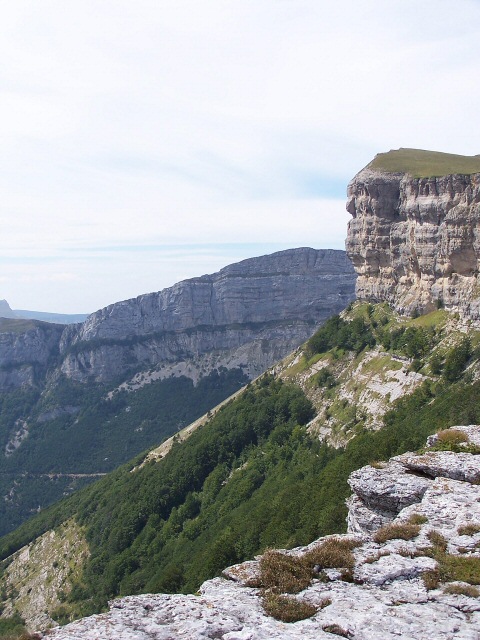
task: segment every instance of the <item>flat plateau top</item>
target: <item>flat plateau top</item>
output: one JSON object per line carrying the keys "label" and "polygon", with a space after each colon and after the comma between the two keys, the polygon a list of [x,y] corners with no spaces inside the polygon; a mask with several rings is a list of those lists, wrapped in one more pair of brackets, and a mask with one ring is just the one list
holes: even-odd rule
{"label": "flat plateau top", "polygon": [[376,155],[373,161],[366,166],[370,169],[396,173],[407,173],[416,178],[438,177],[455,174],[469,175],[475,173],[480,173],[480,155],[472,156],[465,156],[417,149],[402,148]]}

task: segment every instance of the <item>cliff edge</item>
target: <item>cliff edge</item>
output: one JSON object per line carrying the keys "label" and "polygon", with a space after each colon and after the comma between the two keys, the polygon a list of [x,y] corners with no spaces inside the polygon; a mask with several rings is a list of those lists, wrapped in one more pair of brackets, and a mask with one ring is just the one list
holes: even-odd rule
{"label": "cliff edge", "polygon": [[429,311],[441,307],[457,312],[469,319],[480,321],[480,156],[469,157],[411,149],[400,149],[379,155],[349,182],[347,209],[352,216],[348,229],[346,249],[358,275],[356,287],[357,298],[376,302],[387,302],[399,312],[405,314]]}

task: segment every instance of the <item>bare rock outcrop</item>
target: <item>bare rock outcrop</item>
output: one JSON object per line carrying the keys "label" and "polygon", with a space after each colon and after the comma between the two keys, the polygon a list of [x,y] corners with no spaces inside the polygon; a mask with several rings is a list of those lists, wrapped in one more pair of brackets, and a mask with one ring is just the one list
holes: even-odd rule
{"label": "bare rock outcrop", "polygon": [[459,173],[454,163],[450,172],[447,163],[445,175],[426,166],[423,173],[433,177],[414,177],[415,171],[394,171],[396,153],[400,159],[408,151],[412,159],[424,158],[426,162],[443,154],[410,150],[400,150],[384,154],[386,170],[382,168],[382,161],[374,161],[356,175],[349,185],[347,209],[352,216],[349,224],[346,248],[357,272],[357,297],[374,302],[387,302],[401,313],[429,311],[441,305],[476,321],[480,320],[480,169],[475,173]]}
{"label": "bare rock outcrop", "polygon": [[[400,637],[415,640],[434,638],[438,640],[477,640],[480,636],[480,591],[475,585],[480,584],[480,486],[473,481],[455,479],[459,462],[437,464],[434,456],[420,455],[422,474],[410,471],[416,453],[391,459],[381,470],[366,466],[350,477],[355,496],[350,500],[350,512],[363,506],[373,514],[390,509],[389,525],[372,529],[369,522],[342,536],[326,536],[304,547],[282,552],[299,562],[305,562],[309,555],[326,544],[353,547],[347,566],[315,565],[310,583],[304,590],[291,597],[297,604],[307,603],[317,608],[311,617],[290,624],[268,616],[262,604],[261,573],[261,557],[226,569],[223,577],[204,582],[198,595],[144,595],[121,598],[110,602],[110,612],[83,619],[45,633],[44,638],[52,640],[115,640],[131,638],[138,640],[196,639],[253,640],[282,639],[317,640],[337,636],[359,640],[394,640]],[[480,426],[470,425],[465,430],[473,445],[480,436]],[[376,493],[374,479],[379,480]],[[396,484],[399,496],[394,498]]]}

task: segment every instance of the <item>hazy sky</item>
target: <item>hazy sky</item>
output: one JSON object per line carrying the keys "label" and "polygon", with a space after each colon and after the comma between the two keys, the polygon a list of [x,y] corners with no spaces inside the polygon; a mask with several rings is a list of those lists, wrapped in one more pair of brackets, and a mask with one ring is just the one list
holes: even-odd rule
{"label": "hazy sky", "polygon": [[295,246],[343,248],[346,231],[345,192],[348,181],[379,152],[400,147],[416,147],[469,155],[480,153],[480,0],[201,0],[7,0],[0,5],[0,295],[14,307],[59,312],[89,312],[116,301],[160,289],[182,279],[211,272],[237,260]]}

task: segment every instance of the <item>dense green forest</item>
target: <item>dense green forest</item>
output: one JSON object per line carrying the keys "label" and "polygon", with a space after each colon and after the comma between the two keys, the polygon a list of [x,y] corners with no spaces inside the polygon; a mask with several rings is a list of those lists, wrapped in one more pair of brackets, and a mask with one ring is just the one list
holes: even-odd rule
{"label": "dense green forest", "polygon": [[[18,390],[0,395],[0,449],[4,450],[14,430],[12,426],[28,419],[29,435],[10,456],[0,456],[0,495],[9,497],[0,502],[0,536],[12,530],[33,513],[92,481],[95,477],[69,477],[64,474],[95,474],[109,472],[133,456],[160,442],[208,411],[249,381],[240,369],[220,369],[201,379],[196,386],[187,377],[171,378],[150,383],[132,393],[123,390],[115,393],[111,399],[107,399],[108,387],[91,384],[78,384],[66,379],[59,380],[50,390],[42,394],[37,390]],[[69,411],[55,411],[59,407],[67,407]]]}
{"label": "dense green forest", "polygon": [[[363,432],[352,439],[344,449],[332,449],[309,437],[304,426],[313,414],[313,407],[298,387],[267,376],[249,387],[238,399],[229,403],[213,418],[184,442],[176,444],[169,455],[159,462],[149,462],[137,471],[130,473],[141,457],[60,503],[49,508],[0,541],[0,557],[4,558],[38,535],[74,515],[86,531],[91,554],[81,579],[66,598],[65,608],[77,615],[100,610],[110,597],[145,591],[194,592],[202,581],[217,574],[227,565],[249,558],[270,546],[285,547],[308,543],[319,536],[345,530],[346,508],[344,502],[349,493],[347,478],[352,471],[367,463],[421,447],[429,434],[447,426],[480,422],[480,384],[459,373],[453,383],[443,376],[437,383],[426,382],[412,394],[397,401],[385,416],[383,429],[377,432]],[[354,340],[347,348],[359,349]]]}

